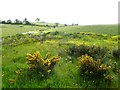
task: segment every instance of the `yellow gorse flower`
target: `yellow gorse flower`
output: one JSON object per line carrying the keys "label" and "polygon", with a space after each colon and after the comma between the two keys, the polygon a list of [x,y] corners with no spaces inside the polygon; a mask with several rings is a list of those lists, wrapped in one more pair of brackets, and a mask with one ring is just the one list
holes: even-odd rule
{"label": "yellow gorse flower", "polygon": [[[106,76],[107,69],[108,70],[112,67],[110,66],[105,65],[107,64],[102,64],[101,60],[99,59],[96,61],[94,61],[92,57],[91,57],[86,54],[84,55],[83,55],[77,59],[79,59],[79,61],[78,62],[80,66],[79,65],[82,74],[93,76],[94,74],[96,77],[101,76],[99,77]],[[109,76],[107,76],[106,79],[111,77]]]}
{"label": "yellow gorse flower", "polygon": [[52,71],[50,69],[46,72],[50,73]]}
{"label": "yellow gorse flower", "polygon": [[93,62],[93,58],[89,56],[86,54],[84,56],[83,54],[79,61],[79,64],[83,64],[82,65],[84,64],[91,63]]}
{"label": "yellow gorse flower", "polygon": [[33,55],[31,54],[27,54],[26,57],[27,60],[33,60]]}
{"label": "yellow gorse flower", "polygon": [[108,75],[104,78],[107,80],[112,80],[114,78],[110,75]]}
{"label": "yellow gorse flower", "polygon": [[55,56],[54,58],[53,56],[53,61],[55,62],[59,61],[60,57],[59,56]]}
{"label": "yellow gorse flower", "polygon": [[40,58],[40,54],[39,51],[36,51],[34,54],[34,60],[38,60]]}
{"label": "yellow gorse flower", "polygon": [[[51,58],[50,56],[50,52],[47,53],[45,57],[46,58],[42,58],[42,57],[39,51],[37,51],[33,54],[28,54],[30,53],[26,54],[26,58],[28,62],[29,66],[30,71],[31,70],[34,69],[42,71],[48,73],[50,73],[51,69],[51,67],[50,69],[51,65],[56,65],[54,64],[59,61],[60,57],[59,56],[55,56]],[[53,67],[54,66],[52,66],[52,67]]]}

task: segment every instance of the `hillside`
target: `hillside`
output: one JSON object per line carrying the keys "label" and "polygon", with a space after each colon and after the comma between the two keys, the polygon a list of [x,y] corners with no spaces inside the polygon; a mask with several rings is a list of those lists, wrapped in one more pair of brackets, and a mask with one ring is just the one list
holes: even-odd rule
{"label": "hillside", "polygon": [[74,26],[50,27],[35,26],[25,25],[13,25],[5,24],[1,26],[0,27],[2,30],[1,38],[2,42],[2,46],[0,50],[2,50],[2,55],[1,53],[0,57],[2,57],[2,71],[2,87],[5,88],[61,88],[117,88],[119,84],[120,81],[118,77],[118,74],[120,74],[120,65],[119,67],[120,61],[120,52],[118,49],[118,32],[117,25],[102,25],[80,26]]}

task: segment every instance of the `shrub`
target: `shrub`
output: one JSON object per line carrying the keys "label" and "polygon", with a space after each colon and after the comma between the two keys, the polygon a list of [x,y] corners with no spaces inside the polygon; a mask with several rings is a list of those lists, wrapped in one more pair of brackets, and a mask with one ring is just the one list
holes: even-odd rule
{"label": "shrub", "polygon": [[83,55],[79,58],[79,62],[80,70],[81,75],[84,75],[88,77],[90,77],[94,78],[92,77],[97,78],[102,78],[100,79],[106,78],[107,74],[108,76],[109,74],[108,70],[112,67],[105,64],[101,63],[101,60],[94,61],[92,57],[91,57],[86,54],[84,55]]}
{"label": "shrub", "polygon": [[58,56],[50,57],[50,53],[47,53],[44,59],[39,52],[40,51],[36,51],[32,56],[32,54],[28,54],[27,53],[26,58],[28,62],[29,68],[30,70],[34,70],[38,73],[43,73],[41,74],[46,75],[50,73],[56,63],[57,62],[58,62],[60,57]]}
{"label": "shrub", "polygon": [[70,56],[72,56],[79,57],[79,56],[87,54],[95,59],[102,58],[105,56],[108,50],[108,49],[104,47],[96,46],[93,45],[93,46],[82,45],[78,46],[74,45],[70,47],[69,47],[68,51],[67,51]]}
{"label": "shrub", "polygon": [[51,34],[53,35],[58,35],[59,33],[60,32],[56,31]]}
{"label": "shrub", "polygon": [[120,49],[114,49],[112,52],[113,57],[118,58],[120,57]]}
{"label": "shrub", "polygon": [[21,34],[17,34],[15,35],[7,37],[9,36],[1,38],[3,39],[3,45],[8,45],[15,46],[13,45],[17,46],[15,45],[25,44],[37,41],[35,39],[30,37],[31,36]]}

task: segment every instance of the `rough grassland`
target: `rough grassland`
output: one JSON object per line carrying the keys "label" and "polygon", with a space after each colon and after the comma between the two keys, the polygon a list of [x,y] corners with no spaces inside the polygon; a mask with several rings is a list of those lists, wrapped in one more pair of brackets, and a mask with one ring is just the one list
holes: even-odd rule
{"label": "rough grassland", "polygon": [[[67,49],[68,51],[69,46],[74,45],[72,44],[79,45],[83,44],[86,45],[94,45],[103,47],[107,47],[110,51],[110,56],[106,57],[105,62],[109,64],[113,64],[117,62],[117,66],[120,63],[119,58],[115,58],[111,56],[112,54],[112,50],[118,48],[118,33],[117,25],[110,25],[80,26],[71,26],[52,28],[35,26],[19,25],[2,25],[0,28],[2,28],[2,37],[3,41],[2,50],[2,87],[5,88],[96,88],[96,84],[92,81],[88,80],[88,81],[81,77],[79,73],[78,61],[77,57],[72,57],[72,59],[68,58]],[[55,65],[54,69],[48,77],[43,78],[39,78],[39,74],[32,73],[32,74],[29,78],[27,71],[28,66],[26,62],[26,54],[29,53],[33,53],[36,51],[40,51],[40,52],[44,57],[47,52],[51,52],[52,56],[56,55],[60,55],[61,58],[59,62]],[[110,86],[105,83],[101,81],[97,88],[117,88],[119,84],[118,77],[117,75],[120,74],[113,70],[109,71],[114,78]],[[11,81],[16,78],[16,73],[14,72],[19,70],[22,72],[17,81],[15,82]],[[27,32],[30,31],[38,31],[38,34],[22,35],[20,34],[23,33]],[[89,35],[91,31],[92,35]]]}
{"label": "rough grassland", "polygon": [[55,30],[62,32],[74,33],[77,32],[75,33],[80,32],[91,32],[99,34],[118,34],[118,26],[116,25],[94,25],[90,26],[69,26],[60,28],[52,29]]}

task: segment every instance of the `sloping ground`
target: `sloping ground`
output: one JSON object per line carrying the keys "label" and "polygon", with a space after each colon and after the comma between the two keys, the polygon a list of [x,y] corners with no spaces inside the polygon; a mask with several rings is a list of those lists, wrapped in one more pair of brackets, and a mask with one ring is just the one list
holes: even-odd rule
{"label": "sloping ground", "polygon": [[71,26],[63,27],[52,29],[53,30],[64,32],[71,33],[85,32],[91,32],[99,34],[118,34],[118,25],[90,25],[92,26],[88,25],[90,26]]}
{"label": "sloping ground", "polygon": [[[67,53],[68,48],[74,44],[78,45],[81,44],[100,46],[109,48],[111,50],[117,47],[117,35],[106,35],[109,34],[115,34],[117,31],[117,25],[112,25],[92,26],[74,26],[60,27],[49,29],[51,28],[42,28],[38,26],[29,26],[7,25],[3,25],[3,34],[4,36],[11,35],[11,37],[4,38],[3,42],[2,53],[2,73],[3,87],[6,88],[57,88],[95,88],[96,84],[92,81],[84,81],[84,78],[80,76],[79,72],[78,61],[77,57],[69,57]],[[58,62],[54,68],[54,69],[48,77],[41,79],[39,75],[40,74],[31,73],[31,78],[29,77],[29,73],[27,72],[28,68],[28,66],[26,62],[26,58],[25,58],[27,53],[33,53],[36,51],[40,51],[41,55],[45,56],[47,52],[51,52],[52,56],[56,55],[60,55],[61,57],[60,61]],[[109,64],[114,64],[112,65],[113,70],[111,70],[110,74],[114,77],[112,83],[108,86],[107,87],[105,83],[101,82],[99,86],[99,87],[104,88],[108,87],[110,88],[114,88],[118,87],[118,79],[116,71],[113,71],[115,66],[116,61],[119,63],[116,58],[109,58],[112,57],[110,52],[110,56],[108,55],[104,60],[105,62]],[[40,35],[30,35],[30,36],[26,34],[14,35],[17,33],[23,33],[33,31],[38,31],[41,30]],[[18,79],[19,80],[13,81],[16,77],[16,71],[19,71],[20,69],[21,73]],[[79,33],[77,32],[88,32],[97,33],[99,34]],[[29,37],[36,39],[35,41]]]}
{"label": "sloping ground", "polygon": [[3,36],[1,37],[6,36],[11,36],[17,34],[25,33],[29,31],[39,31],[48,29],[45,27],[34,26],[26,25],[12,25],[6,24],[2,24],[1,26],[0,24],[0,29],[2,29],[2,35],[0,35],[0,37]]}

